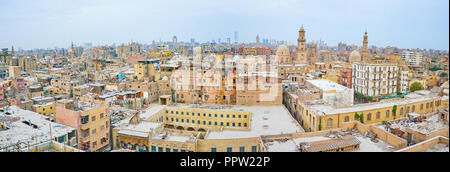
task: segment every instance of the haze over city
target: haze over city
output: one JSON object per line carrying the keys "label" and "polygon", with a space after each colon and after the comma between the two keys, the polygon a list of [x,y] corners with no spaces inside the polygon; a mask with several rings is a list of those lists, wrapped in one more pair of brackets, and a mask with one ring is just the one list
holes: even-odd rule
{"label": "haze over city", "polygon": [[2,21],[0,47],[9,47],[14,46],[18,49],[69,47],[72,41],[79,44],[90,42],[95,45],[110,44],[120,44],[135,41],[142,43],[149,43],[153,41],[169,41],[175,35],[182,41],[189,42],[190,38],[195,38],[197,42],[205,42],[230,37],[234,43],[234,32],[239,31],[239,42],[254,42],[257,33],[262,38],[284,40],[291,44],[295,45],[299,25],[304,25],[307,33],[307,39],[312,41],[321,40],[334,47],[340,42],[357,45],[361,45],[361,36],[367,28],[370,38],[370,45],[383,46],[395,46],[401,48],[412,48],[449,50],[449,1],[443,0],[424,1],[420,0],[375,0],[371,1],[349,0],[338,1],[332,0],[317,1],[297,0],[248,0],[244,1],[232,0],[225,1],[205,0],[181,1],[153,1],[135,0],[125,1],[97,0],[93,1],[83,0],[72,1],[38,0],[34,1],[22,0],[13,1],[3,1],[0,7],[0,20]]}

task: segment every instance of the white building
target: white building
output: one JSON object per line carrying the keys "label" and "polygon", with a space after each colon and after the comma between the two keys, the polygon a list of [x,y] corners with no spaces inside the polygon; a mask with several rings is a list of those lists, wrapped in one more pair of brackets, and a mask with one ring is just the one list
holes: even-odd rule
{"label": "white building", "polygon": [[398,71],[398,66],[394,64],[384,63],[364,63],[355,62],[353,65],[352,81],[353,89],[358,92],[366,96],[370,96],[374,97],[390,95],[397,93]]}
{"label": "white building", "polygon": [[423,55],[421,53],[408,51],[404,51],[403,50],[402,55],[403,60],[407,61],[412,66],[420,66],[420,65],[423,61]]}
{"label": "white building", "polygon": [[306,80],[306,83],[309,85],[319,89],[321,93],[321,97],[324,101],[330,105],[335,106],[348,106],[353,105],[354,99],[353,93],[353,89],[348,88],[342,85],[338,84],[326,79],[322,79],[320,80]]}

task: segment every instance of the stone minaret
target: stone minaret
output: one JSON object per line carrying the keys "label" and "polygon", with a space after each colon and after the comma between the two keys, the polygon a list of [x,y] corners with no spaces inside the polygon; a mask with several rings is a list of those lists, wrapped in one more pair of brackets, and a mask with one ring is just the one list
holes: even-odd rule
{"label": "stone minaret", "polygon": [[297,54],[297,58],[294,61],[295,63],[300,64],[306,64],[308,63],[307,58],[307,49],[306,44],[305,31],[303,26],[302,26],[299,31],[298,46],[297,51],[296,49]]}
{"label": "stone minaret", "polygon": [[71,58],[74,58],[75,56],[75,51],[73,42],[72,41],[71,50],[72,48],[71,54]]}
{"label": "stone minaret", "polygon": [[368,40],[367,29],[364,36],[363,44],[362,53],[361,58],[362,56],[362,61],[364,62],[368,62],[369,60],[368,54],[369,56],[368,47]]}
{"label": "stone minaret", "polygon": [[316,62],[316,46],[314,42],[312,42],[311,45],[310,53],[309,57],[310,65],[314,65]]}

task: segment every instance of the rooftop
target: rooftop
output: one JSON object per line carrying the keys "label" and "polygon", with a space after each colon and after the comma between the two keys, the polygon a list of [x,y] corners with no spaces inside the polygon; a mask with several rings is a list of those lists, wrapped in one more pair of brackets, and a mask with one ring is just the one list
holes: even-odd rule
{"label": "rooftop", "polygon": [[350,89],[346,87],[339,84],[333,82],[327,79],[322,79],[318,80],[309,80],[305,81],[324,91],[330,91],[334,90],[339,91],[348,90]]}
{"label": "rooftop", "polygon": [[224,139],[241,138],[245,138],[258,137],[262,135],[272,135],[294,133],[301,133],[305,132],[303,128],[301,128],[297,121],[295,121],[287,110],[282,106],[233,106],[230,110],[234,108],[241,109],[246,112],[251,112],[250,127],[250,131],[244,131],[226,130],[214,132],[210,132],[204,139]]}
{"label": "rooftop", "polygon": [[0,130],[0,148],[13,144],[20,143],[22,149],[23,148],[27,147],[27,143],[42,143],[47,141],[51,139],[50,136],[54,137],[52,138],[63,136],[76,130],[77,129],[67,126],[63,125],[46,120],[47,117],[31,111],[23,110],[16,106],[11,106],[5,108],[0,114],[0,122],[8,129],[4,130]]}

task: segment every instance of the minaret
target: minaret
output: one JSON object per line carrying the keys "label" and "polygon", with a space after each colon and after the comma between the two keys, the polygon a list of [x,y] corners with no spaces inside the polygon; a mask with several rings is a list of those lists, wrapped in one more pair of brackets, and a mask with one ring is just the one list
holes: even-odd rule
{"label": "minaret", "polygon": [[366,29],[363,42],[362,55],[361,54],[362,60],[363,62],[367,62],[369,61],[368,54],[368,36],[367,31]]}
{"label": "minaret", "polygon": [[75,54],[75,51],[73,42],[72,41],[71,50],[71,58],[74,58]]}
{"label": "minaret", "polygon": [[310,60],[310,65],[314,65],[316,62],[316,46],[314,42],[312,42],[311,45],[310,53],[309,58],[310,58],[309,62]]}
{"label": "minaret", "polygon": [[11,56],[14,56],[14,47],[12,45]]}
{"label": "minaret", "polygon": [[297,54],[297,58],[294,61],[299,64],[307,64],[307,51],[305,35],[305,31],[303,26],[302,26],[299,31],[298,46],[297,51],[296,49]]}

